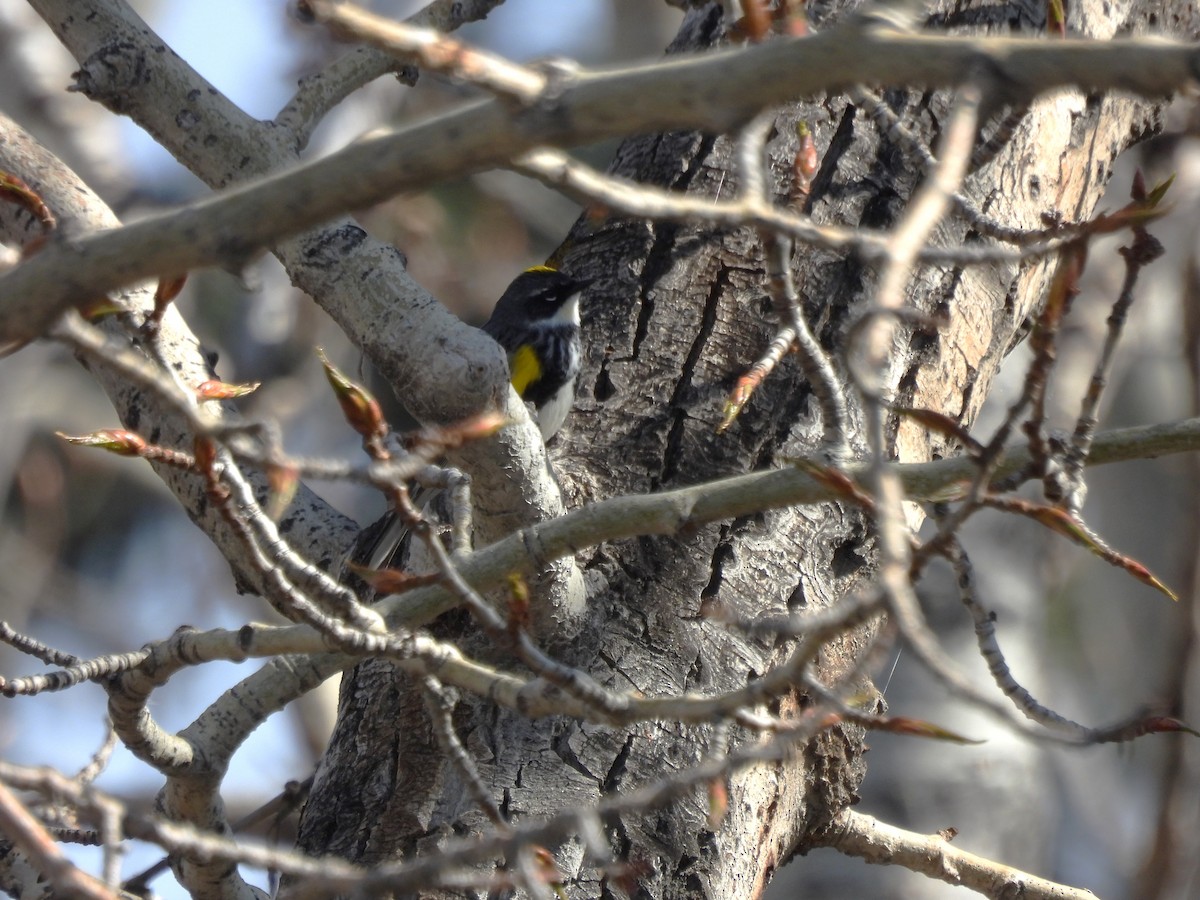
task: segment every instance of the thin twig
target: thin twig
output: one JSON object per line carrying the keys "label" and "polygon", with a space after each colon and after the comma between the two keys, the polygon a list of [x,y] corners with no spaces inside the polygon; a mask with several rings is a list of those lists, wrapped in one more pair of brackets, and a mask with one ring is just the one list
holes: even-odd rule
{"label": "thin twig", "polygon": [[843,810],[819,840],[824,845],[873,864],[894,864],[953,885],[964,886],[991,898],[1021,897],[1030,900],[1095,900],[1095,895],[1089,891],[1058,884],[955,848],[943,835],[922,835],[886,824],[870,816],[850,810]]}
{"label": "thin twig", "polygon": [[119,900],[118,892],[84,872],[68,860],[45,829],[29,812],[4,783],[0,780],[0,829],[46,878],[62,896],[76,897],[82,900]]}
{"label": "thin twig", "polygon": [[1055,712],[1039,702],[1013,675],[1007,663],[996,636],[996,617],[980,602],[973,568],[965,551],[959,543],[950,543],[947,555],[954,569],[961,601],[972,617],[978,648],[996,684],[1026,717],[1045,727],[1073,733],[1086,740],[1089,729]]}
{"label": "thin twig", "polygon": [[348,4],[316,0],[306,0],[306,5],[317,21],[330,27],[336,34],[366,43],[397,58],[414,63],[424,70],[438,72],[452,79],[472,84],[499,96],[516,100],[522,107],[534,104],[542,94],[549,81],[546,75],[479,48],[469,46],[434,29],[401,23]]}
{"label": "thin twig", "polygon": [[472,799],[496,828],[507,831],[509,827],[507,820],[484,783],[473,758],[458,738],[453,721],[454,700],[438,679],[432,676],[426,676],[421,681],[422,696],[439,746],[465,782]]}
{"label": "thin twig", "polygon": [[[1160,40],[1119,39],[1100,42],[1047,42],[1032,39],[895,34],[847,26],[802,39],[771,41],[748,48],[674,58],[667,68],[659,64],[600,74],[581,74],[555,100],[556,114],[513,120],[499,101],[484,101],[395,132],[372,136],[292,172],[238,188],[202,203],[101,234],[86,235],[71,243],[56,242],[0,278],[0,294],[12,299],[0,320],[0,342],[38,338],[67,307],[142,279],[216,263],[242,265],[247,253],[351,210],[363,208],[404,190],[503,163],[544,144],[581,143],[647,130],[694,128],[720,132],[753,113],[805,94],[871,81],[920,81],[932,87],[961,81],[982,60],[1014,91],[1042,92],[1067,84],[1099,88],[1115,86],[1158,96],[1194,79],[1194,47]],[[705,103],[694,102],[698,85],[705,85]]]}
{"label": "thin twig", "polygon": [[69,666],[77,664],[80,660],[72,654],[58,650],[44,643],[13,629],[8,622],[0,621],[0,641],[27,655],[35,657],[48,665]]}
{"label": "thin twig", "polygon": [[[1119,251],[1125,263],[1125,274],[1120,292],[1107,320],[1108,328],[1104,344],[1083,399],[1066,458],[1064,475],[1068,486],[1081,484],[1083,466],[1092,444],[1098,423],[1097,414],[1098,406],[1110,372],[1115,350],[1134,299],[1134,289],[1142,269],[1164,253],[1161,243],[1140,226],[1133,229],[1133,240],[1129,247],[1122,247]],[[1077,487],[1070,497],[1079,493]],[[1081,504],[1070,506],[1077,509]],[[1050,495],[1051,500],[1059,499]]]}

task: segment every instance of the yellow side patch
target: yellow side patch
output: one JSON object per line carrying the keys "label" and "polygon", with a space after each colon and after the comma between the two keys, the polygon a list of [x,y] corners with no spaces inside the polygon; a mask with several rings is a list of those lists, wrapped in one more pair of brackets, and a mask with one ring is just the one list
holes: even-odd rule
{"label": "yellow side patch", "polygon": [[558,270],[552,266],[546,265],[535,265],[524,270],[524,273],[556,273]]}
{"label": "yellow side patch", "polygon": [[541,379],[543,370],[533,347],[527,344],[520,347],[509,358],[511,382],[518,395],[523,397],[530,385]]}

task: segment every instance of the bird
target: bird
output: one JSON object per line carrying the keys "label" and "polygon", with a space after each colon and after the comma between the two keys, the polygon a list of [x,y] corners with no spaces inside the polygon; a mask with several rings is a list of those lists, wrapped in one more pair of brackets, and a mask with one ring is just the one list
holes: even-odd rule
{"label": "bird", "polygon": [[[593,281],[572,277],[549,265],[536,265],[521,272],[502,294],[482,329],[506,351],[510,373],[510,383],[520,398],[532,407],[531,412],[545,443],[561,429],[573,404],[582,355],[580,306],[582,293]],[[355,557],[367,560],[367,569],[379,569],[390,564],[409,531],[401,516],[390,510],[384,519],[363,533],[358,544],[366,549]],[[428,508],[434,498],[418,486],[411,491],[412,501],[420,508]]]}
{"label": "bird", "polygon": [[533,414],[545,442],[549,441],[562,426],[572,406],[582,355],[580,316],[581,293],[592,283],[565,274],[550,266],[540,265],[525,270],[512,282],[499,299],[483,330],[505,349],[508,357],[511,384],[519,396],[533,407]]}

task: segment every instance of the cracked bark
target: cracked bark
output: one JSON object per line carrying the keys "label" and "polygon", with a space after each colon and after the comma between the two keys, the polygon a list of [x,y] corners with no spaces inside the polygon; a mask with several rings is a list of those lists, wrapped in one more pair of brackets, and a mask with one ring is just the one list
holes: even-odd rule
{"label": "cracked bark", "polygon": [[[584,313],[586,356],[575,409],[551,453],[569,507],[618,493],[663,489],[773,465],[816,451],[822,432],[810,389],[790,359],[771,375],[728,434],[714,434],[729,387],[772,339],[761,247],[752,231],[582,218],[566,241],[565,268],[597,280]],[[582,552],[589,585],[589,627],[557,653],[612,689],[657,694],[735,689],[783,658],[789,645],[736,635],[697,616],[702,600],[747,617],[828,606],[873,576],[873,537],[857,509],[830,504],[766,513],[702,529],[684,538],[641,538]],[[811,742],[791,761],[753,768],[732,779],[728,817],[717,832],[709,828],[707,799],[700,790],[667,809],[626,816],[608,833],[615,855],[647,866],[638,880],[640,897],[757,897],[775,869],[808,843],[856,794],[863,772],[863,735],[858,728],[835,728]],[[384,663],[360,665],[344,685],[339,727],[320,771],[302,825],[300,847],[369,863],[432,849],[448,834],[487,828],[453,768],[440,757],[413,687]],[[714,729],[663,722],[623,729],[559,719],[533,722],[466,697],[456,711],[457,730],[512,821],[545,815],[663,777],[714,752]],[[890,378],[895,403],[933,408],[969,426],[985,397],[992,377],[1044,294],[1048,263],[919,269],[908,292],[913,307],[946,319],[940,330],[901,330]],[[1037,227],[1048,212],[1074,219],[1091,213],[1119,151],[1158,129],[1162,104],[1068,93],[1034,102],[997,158],[971,175],[964,192],[1002,224]],[[920,175],[908,155],[885,139],[843,96],[825,96],[783,110],[769,144],[775,198],[783,203],[797,120],[807,120],[824,157],[810,197],[817,220],[886,228],[899,217]],[[628,140],[612,167],[625,176],[707,197],[728,196],[737,188],[729,138],[673,132]],[[804,247],[793,258],[805,311],[824,345],[835,353],[873,278],[856,260]],[[1196,34],[1196,8],[1162,0],[1122,6],[1086,1],[1071,6],[1084,31],[1097,37],[1138,26],[1170,6],[1178,34]],[[949,95],[913,89],[883,95],[910,129],[932,142],[948,107]],[[555,851],[571,897],[613,896],[613,890],[573,841]],[[907,423],[892,426],[892,455],[913,462],[955,452],[939,437]],[[696,46],[712,42],[722,27],[716,3],[690,11],[678,44]],[[831,643],[820,658],[824,678],[837,677],[861,649],[867,635],[856,631]],[[1041,3],[1007,4],[1000,27],[1043,27]],[[997,8],[963,4],[938,20],[949,28],[995,20]],[[439,627],[459,633],[467,651],[491,656],[460,616]],[[939,228],[939,240],[963,241],[968,227],[955,219]],[[797,693],[779,700],[772,713],[802,710],[806,699]],[[835,4],[809,4],[817,23],[843,10]],[[754,738],[733,730],[726,746]]]}

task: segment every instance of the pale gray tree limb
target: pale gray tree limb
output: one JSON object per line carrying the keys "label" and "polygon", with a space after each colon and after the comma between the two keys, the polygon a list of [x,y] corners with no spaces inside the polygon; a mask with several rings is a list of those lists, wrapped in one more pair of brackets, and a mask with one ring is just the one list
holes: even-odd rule
{"label": "pale gray tree limb", "polygon": [[[375,134],[323,160],[236,191],[175,218],[168,233],[160,216],[128,228],[123,248],[94,237],[73,246],[53,246],[0,280],[0,295],[21,299],[35,285],[43,291],[39,305],[11,300],[0,324],[0,339],[26,339],[38,335],[65,305],[78,302],[85,285],[100,293],[149,276],[212,264],[239,266],[259,248],[347,211],[376,203],[403,190],[507,163],[541,144],[576,144],[653,129],[694,128],[722,132],[759,111],[792,98],[866,82],[955,85],[983,63],[1006,91],[1022,99],[1067,85],[1164,96],[1196,79],[1200,52],[1188,44],[1145,38],[1092,42],[1049,42],[1020,38],[945,37],[885,32],[850,25],[797,41],[774,41],[750,48],[674,58],[665,63],[608,72],[582,73],[524,112],[513,113],[501,100],[487,100],[393,132]],[[246,161],[236,176],[215,160],[231,157],[177,139],[173,99],[188,110],[199,101],[185,99],[205,83],[187,69],[155,87],[168,93],[156,115],[149,107],[138,120],[201,177],[220,187],[276,168],[262,163],[262,147],[275,144],[244,115],[225,106],[193,112],[209,129],[229,128],[238,150],[258,147],[257,165]],[[103,49],[99,37],[59,31],[82,62]],[[34,0],[51,23],[60,0]],[[134,26],[124,19],[95,25],[132,33]],[[95,89],[101,101],[118,88],[115,84]],[[133,244],[141,249],[135,260],[122,251]],[[178,59],[165,69],[181,70]]]}
{"label": "pale gray tree limb", "polygon": [[[482,408],[494,409],[518,424],[488,441],[477,442],[455,453],[456,464],[470,473],[479,510],[475,524],[486,540],[520,525],[562,512],[561,499],[546,466],[543,445],[522,403],[510,390],[503,354],[485,334],[460,322],[410,279],[396,249],[373,240],[349,220],[344,220],[275,246],[293,281],[317,301],[390,382],[395,393],[419,419],[442,425],[467,419]],[[182,163],[217,189],[296,164],[298,159],[290,141],[269,123],[257,122],[226,100],[177,55],[157,53],[162,42],[123,0],[31,0],[35,7],[81,64],[81,89],[116,111],[130,115]],[[209,243],[217,233],[225,234],[218,254],[228,265],[241,266],[251,253],[285,235],[266,221],[291,218],[286,204],[269,211],[243,212],[275,237],[250,245],[232,222],[193,222],[174,238]],[[78,269],[63,276],[73,284],[66,291],[78,303],[79,291],[104,292],[98,282],[84,288],[87,273]],[[557,578],[566,602],[580,590],[577,571],[566,566]],[[11,294],[0,284],[0,298],[28,296],[20,286]],[[45,296],[34,305],[40,317],[53,301]],[[308,220],[302,228],[331,218],[324,215]],[[133,255],[158,252],[143,244]],[[221,136],[215,144],[203,138],[210,132]],[[430,14],[457,14],[440,6]],[[479,12],[486,4],[474,3],[469,8]],[[169,266],[175,273],[191,265]]]}
{"label": "pale gray tree limb", "polygon": [[884,823],[870,816],[846,809],[835,820],[820,841],[827,846],[872,864],[899,865],[910,870],[953,885],[966,887],[994,900],[1018,896],[1032,900],[1096,900],[1091,891],[1069,887],[972,854],[953,846],[947,836],[919,834]]}

